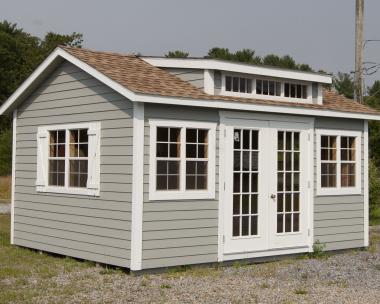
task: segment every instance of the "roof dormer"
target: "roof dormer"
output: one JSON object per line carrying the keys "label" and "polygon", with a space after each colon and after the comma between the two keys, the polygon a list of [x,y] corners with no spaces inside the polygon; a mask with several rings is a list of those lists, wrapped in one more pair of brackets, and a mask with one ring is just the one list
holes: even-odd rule
{"label": "roof dormer", "polygon": [[222,60],[197,58],[173,58],[151,57],[143,57],[144,60],[153,65],[164,69],[199,88],[203,89],[205,93],[212,95],[231,96],[256,99],[314,104],[323,104],[323,94],[322,92],[323,84],[332,84],[332,76],[324,74],[264,66],[257,66],[249,64],[226,61]]}

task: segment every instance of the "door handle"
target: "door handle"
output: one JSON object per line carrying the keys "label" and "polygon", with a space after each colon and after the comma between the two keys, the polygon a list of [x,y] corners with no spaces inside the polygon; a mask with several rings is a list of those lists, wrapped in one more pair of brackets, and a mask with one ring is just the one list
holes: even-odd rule
{"label": "door handle", "polygon": [[274,200],[276,199],[276,195],[275,194],[271,194],[270,198]]}

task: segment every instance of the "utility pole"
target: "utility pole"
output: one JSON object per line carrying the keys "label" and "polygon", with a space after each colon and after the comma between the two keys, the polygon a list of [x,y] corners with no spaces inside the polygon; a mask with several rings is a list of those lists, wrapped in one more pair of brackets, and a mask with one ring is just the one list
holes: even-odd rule
{"label": "utility pole", "polygon": [[363,77],[363,37],[363,30],[364,8],[364,0],[356,0],[356,16],[355,49],[355,100],[360,103],[363,103],[363,82],[364,84]]}

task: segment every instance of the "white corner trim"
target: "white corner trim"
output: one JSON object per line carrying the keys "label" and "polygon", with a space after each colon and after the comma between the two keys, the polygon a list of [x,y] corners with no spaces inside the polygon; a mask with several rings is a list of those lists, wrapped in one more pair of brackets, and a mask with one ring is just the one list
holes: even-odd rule
{"label": "white corner trim", "polygon": [[214,71],[205,69],[204,72],[204,92],[207,94],[214,95],[215,91],[214,76]]}
{"label": "white corner trim", "polygon": [[[216,123],[193,121],[177,120],[155,119],[150,119],[149,122],[150,127],[149,146],[150,161],[149,170],[149,200],[182,200],[211,199],[215,199],[215,177],[216,145]],[[186,174],[184,165],[180,165],[180,190],[176,191],[160,191],[156,190],[156,129],[158,126],[167,127],[194,128],[209,129],[208,156],[208,190],[185,190],[185,178]],[[186,137],[185,132],[181,132],[181,161],[185,161],[186,157],[184,145],[186,144]]]}
{"label": "white corner trim", "polygon": [[240,73],[260,75],[264,76],[286,78],[291,79],[308,81],[331,84],[332,82],[332,76],[309,72],[299,71],[273,67],[253,65],[244,63],[232,62],[222,60],[195,58],[186,58],[182,59],[176,58],[143,57],[142,57],[139,58],[155,66],[160,67],[182,68],[199,69],[205,69],[227,71]]}
{"label": "white corner trim", "polygon": [[219,191],[218,214],[218,262],[223,262],[224,258],[224,215],[225,193],[225,189],[224,185],[225,181],[225,136],[226,128],[225,124],[221,120],[219,127]]}
{"label": "white corner trim", "polygon": [[[316,129],[315,133],[317,137],[316,140],[316,145],[317,177],[317,188],[316,195],[319,196],[352,195],[359,195],[362,193],[361,188],[361,137],[362,134],[361,131],[342,130],[324,129]],[[332,188],[322,188],[321,185],[321,150],[320,152],[321,143],[320,139],[322,135],[337,136],[337,155],[336,159],[337,165],[337,174],[336,187]],[[341,159],[340,156],[340,136],[347,136],[356,137],[355,148],[356,149],[355,156],[355,175],[356,173],[355,182],[355,187],[341,187],[340,178]]]}
{"label": "white corner trim", "polygon": [[142,270],[142,243],[143,199],[143,188],[144,166],[144,111],[144,104],[133,102],[133,153],[132,186],[132,205],[131,238],[131,254],[130,269],[134,271]]}
{"label": "white corner trim", "polygon": [[368,174],[369,160],[368,149],[369,151],[368,143],[369,145],[368,136],[368,121],[365,120],[364,123],[364,245],[365,247],[369,246],[369,178]]}
{"label": "white corner trim", "polygon": [[15,178],[16,168],[16,147],[17,119],[17,110],[16,108],[13,112],[13,125],[12,146],[12,176],[11,197],[11,236],[10,240],[11,244],[14,244],[14,224],[15,216],[14,212],[15,206],[15,184],[16,176]]}
{"label": "white corner trim", "polygon": [[308,193],[309,195],[308,199],[309,203],[309,218],[308,222],[309,226],[309,252],[313,252],[314,238],[314,207],[315,199],[314,201],[315,196],[314,181],[315,172],[314,161],[315,142],[314,138],[315,118],[310,123],[310,129],[308,134],[309,138],[308,139],[309,161],[309,168],[308,172],[309,176],[309,184],[308,182],[309,189]]}

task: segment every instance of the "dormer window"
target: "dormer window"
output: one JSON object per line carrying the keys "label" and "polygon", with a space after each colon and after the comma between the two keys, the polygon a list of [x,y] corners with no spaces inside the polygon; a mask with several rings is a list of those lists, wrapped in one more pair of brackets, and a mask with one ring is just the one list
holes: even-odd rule
{"label": "dormer window", "polygon": [[272,81],[256,79],[256,94],[262,95],[277,96],[281,96],[281,83],[277,81]]}
{"label": "dormer window", "polygon": [[308,98],[307,89],[307,85],[296,84],[294,83],[285,82],[284,85],[284,96],[290,98],[306,99]]}
{"label": "dormer window", "polygon": [[248,93],[248,94],[252,93],[252,79],[242,77],[226,76],[226,80],[225,89],[226,91],[231,92]]}

